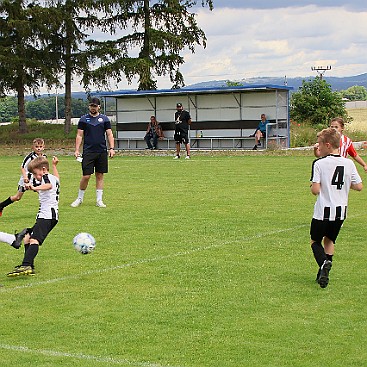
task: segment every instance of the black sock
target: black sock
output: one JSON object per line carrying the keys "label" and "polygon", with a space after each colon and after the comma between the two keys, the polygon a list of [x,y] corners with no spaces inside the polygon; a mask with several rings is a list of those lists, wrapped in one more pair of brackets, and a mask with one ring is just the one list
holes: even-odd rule
{"label": "black sock", "polygon": [[333,255],[327,254],[326,255],[327,260],[331,261],[332,262]]}
{"label": "black sock", "polygon": [[315,259],[320,268],[324,262],[327,258],[323,247],[320,242],[314,242],[311,246]]}
{"label": "black sock", "polygon": [[37,256],[39,249],[39,245],[37,244],[30,244],[27,250],[26,251],[22,264],[22,266],[33,266],[35,257]]}
{"label": "black sock", "polygon": [[1,210],[7,206],[13,203],[13,202],[10,198],[10,197],[8,198],[2,202],[0,204],[0,208]]}

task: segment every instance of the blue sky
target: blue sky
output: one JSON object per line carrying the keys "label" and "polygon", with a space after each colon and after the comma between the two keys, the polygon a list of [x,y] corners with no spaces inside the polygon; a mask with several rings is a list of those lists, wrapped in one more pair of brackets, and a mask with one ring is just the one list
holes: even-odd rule
{"label": "blue sky", "polygon": [[[247,78],[271,76],[282,77],[305,77],[317,74],[310,67],[317,66],[332,66],[331,71],[327,71],[325,75],[340,77],[367,73],[367,1],[335,1],[328,0],[312,1],[294,0],[214,0],[214,11],[199,7],[195,8],[198,24],[205,32],[207,39],[206,50],[197,45],[195,55],[186,50],[183,54],[186,63],[181,67],[186,85],[212,80],[226,80],[239,81]],[[171,84],[168,77],[158,78],[158,88],[170,88]],[[137,87],[136,80],[131,86],[124,82],[116,86],[111,84],[112,89],[133,89]]]}

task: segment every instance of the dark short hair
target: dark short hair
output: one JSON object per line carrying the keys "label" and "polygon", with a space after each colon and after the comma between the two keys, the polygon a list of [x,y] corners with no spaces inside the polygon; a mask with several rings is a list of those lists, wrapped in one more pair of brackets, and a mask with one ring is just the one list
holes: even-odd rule
{"label": "dark short hair", "polygon": [[96,97],[94,97],[90,99],[89,104],[89,105],[93,104],[101,106],[100,105],[100,99]]}

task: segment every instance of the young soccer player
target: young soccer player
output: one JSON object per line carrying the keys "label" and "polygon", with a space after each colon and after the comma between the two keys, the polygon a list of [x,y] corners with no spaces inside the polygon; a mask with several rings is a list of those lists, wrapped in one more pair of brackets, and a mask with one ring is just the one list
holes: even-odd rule
{"label": "young soccer player", "polygon": [[44,157],[37,157],[28,165],[28,169],[33,175],[31,182],[26,185],[26,189],[33,190],[39,194],[39,209],[34,226],[24,231],[24,238],[25,254],[21,265],[15,267],[15,269],[7,274],[8,278],[21,275],[34,275],[34,260],[38,253],[39,249],[49,233],[55,226],[58,222],[58,212],[59,192],[60,182],[57,167],[58,161],[57,157],[53,157],[52,163],[53,169],[53,174],[49,173],[49,161]]}
{"label": "young soccer player", "polygon": [[23,195],[26,190],[24,185],[28,184],[31,178],[31,175],[28,169],[28,166],[31,161],[36,158],[42,156],[47,157],[42,153],[45,148],[45,144],[44,140],[40,138],[35,138],[32,143],[32,152],[27,155],[24,159],[21,166],[21,175],[20,179],[18,183],[18,190],[16,194],[7,198],[7,199],[0,203],[0,216],[1,216],[4,208],[9,205],[17,201],[21,200]]}
{"label": "young soccer player", "polygon": [[[359,156],[354,147],[351,139],[343,134],[345,124],[343,118],[337,117],[332,119],[330,123],[330,127],[335,129],[339,132],[340,136],[340,155],[346,158],[350,156],[359,164],[363,167],[364,170],[367,174],[367,165],[361,157]],[[314,153],[316,157],[320,157],[320,153],[318,147],[318,143],[316,143],[314,147]]]}
{"label": "young soccer player", "polygon": [[334,128],[329,128],[321,131],[318,135],[318,148],[322,158],[317,159],[313,162],[311,180],[311,191],[317,198],[314,208],[314,212],[310,228],[311,246],[315,259],[319,267],[319,271],[316,279],[322,289],[328,286],[329,280],[329,273],[332,266],[334,251],[334,246],[341,227],[346,218],[348,201],[348,197],[350,189],[361,191],[363,186],[361,178],[358,173],[355,164],[350,160],[340,156],[339,152],[340,140],[340,135]]}

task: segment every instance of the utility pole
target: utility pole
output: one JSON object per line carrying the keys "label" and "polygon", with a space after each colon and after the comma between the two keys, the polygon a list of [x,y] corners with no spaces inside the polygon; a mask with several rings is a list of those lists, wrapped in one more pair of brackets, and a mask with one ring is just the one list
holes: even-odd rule
{"label": "utility pole", "polygon": [[331,66],[321,67],[323,66],[320,66],[316,67],[311,67],[311,68],[312,71],[316,71],[319,75],[321,80],[323,79],[323,75],[324,75],[326,71],[331,70],[332,67]]}

